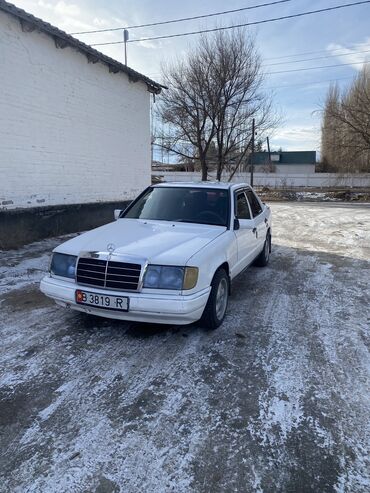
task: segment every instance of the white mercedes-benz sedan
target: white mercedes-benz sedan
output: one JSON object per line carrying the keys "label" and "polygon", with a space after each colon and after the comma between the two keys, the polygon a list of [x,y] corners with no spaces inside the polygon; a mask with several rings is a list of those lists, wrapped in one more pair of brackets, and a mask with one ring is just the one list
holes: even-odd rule
{"label": "white mercedes-benz sedan", "polygon": [[271,211],[257,196],[249,185],[241,184],[202,182],[198,183],[163,183],[149,187],[123,211],[115,211],[115,221],[71,239],[54,249],[51,260],[49,273],[41,282],[41,291],[56,301],[60,305],[91,314],[110,318],[135,321],[174,324],[187,324],[200,320],[205,327],[216,328],[222,323],[227,309],[231,281],[253,262],[262,266],[267,265],[271,249]]}

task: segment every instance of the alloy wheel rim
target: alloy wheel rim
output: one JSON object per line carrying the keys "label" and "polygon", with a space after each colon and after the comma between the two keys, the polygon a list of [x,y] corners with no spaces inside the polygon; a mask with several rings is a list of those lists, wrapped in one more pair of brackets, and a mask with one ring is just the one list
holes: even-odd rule
{"label": "alloy wheel rim", "polygon": [[216,297],[216,313],[218,320],[222,319],[225,313],[227,305],[228,291],[228,287],[227,282],[225,278],[222,278],[218,286]]}

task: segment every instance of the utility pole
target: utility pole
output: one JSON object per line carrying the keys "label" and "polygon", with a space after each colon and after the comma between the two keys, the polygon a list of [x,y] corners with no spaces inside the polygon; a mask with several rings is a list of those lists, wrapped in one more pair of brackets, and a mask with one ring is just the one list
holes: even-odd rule
{"label": "utility pole", "polygon": [[127,29],[124,29],[123,34],[124,46],[125,62],[126,67],[127,65],[127,43],[129,39],[129,33]]}
{"label": "utility pole", "polygon": [[151,137],[151,167],[153,167],[154,157],[154,136],[155,128],[154,130],[153,111],[153,106],[155,101],[153,97],[153,103],[151,100],[150,107],[150,117]]}
{"label": "utility pole", "polygon": [[271,154],[270,147],[269,138],[267,135],[267,140],[268,156],[269,164],[271,164]]}
{"label": "utility pole", "polygon": [[251,177],[250,181],[251,187],[253,187],[253,183],[254,163],[254,159],[255,139],[255,120],[253,117],[252,124],[252,128],[251,147],[251,158],[250,169]]}

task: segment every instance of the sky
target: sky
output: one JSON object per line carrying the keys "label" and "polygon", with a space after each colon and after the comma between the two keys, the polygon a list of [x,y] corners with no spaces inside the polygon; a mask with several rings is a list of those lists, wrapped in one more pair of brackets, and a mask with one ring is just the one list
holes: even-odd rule
{"label": "sky", "polygon": [[[370,61],[370,3],[338,10],[249,27],[256,38],[256,44],[262,58],[266,90],[272,91],[275,106],[282,116],[282,122],[270,137],[272,149],[297,150],[320,150],[320,112],[329,84],[336,81],[344,90],[366,61]],[[69,33],[89,30],[130,26],[212,13],[260,4],[272,0],[206,0],[200,1],[150,0],[13,0],[16,5]],[[277,17],[349,3],[356,0],[290,0],[285,3],[242,12],[166,25],[129,30],[130,40],[250,22]],[[160,82],[162,62],[183,57],[197,41],[198,35],[161,40],[136,42],[128,44],[128,66]],[[88,44],[122,40],[122,31],[75,36]],[[122,44],[95,47],[115,59],[124,62],[124,49]],[[321,66],[346,64],[347,65],[325,68]],[[286,72],[286,70],[309,69],[300,71]]]}

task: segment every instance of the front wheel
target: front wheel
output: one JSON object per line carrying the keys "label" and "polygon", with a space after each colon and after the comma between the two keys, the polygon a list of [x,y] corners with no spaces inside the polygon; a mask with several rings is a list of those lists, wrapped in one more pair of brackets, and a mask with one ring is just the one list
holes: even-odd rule
{"label": "front wheel", "polygon": [[215,329],[220,326],[223,321],[227,309],[229,292],[229,277],[224,269],[219,269],[215,274],[211,284],[211,290],[209,298],[201,319],[200,320],[200,324],[210,329]]}

